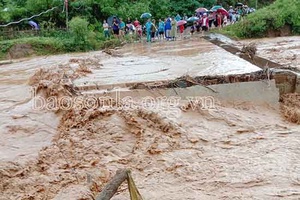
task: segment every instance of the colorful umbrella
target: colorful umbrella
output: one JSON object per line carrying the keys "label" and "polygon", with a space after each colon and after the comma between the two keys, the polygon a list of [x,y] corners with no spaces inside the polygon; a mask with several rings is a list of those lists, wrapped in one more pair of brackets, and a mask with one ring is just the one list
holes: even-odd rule
{"label": "colorful umbrella", "polygon": [[29,24],[35,28],[35,30],[38,30],[39,28],[38,24],[35,22],[31,20],[31,21],[28,22]]}
{"label": "colorful umbrella", "polygon": [[119,18],[116,16],[111,16],[107,19],[107,23],[110,25],[108,26],[112,26],[113,24],[113,19],[116,18],[116,19],[119,24]]}
{"label": "colorful umbrella", "polygon": [[223,15],[229,16],[229,14],[224,8],[221,8],[217,9],[217,12],[222,14]]}
{"label": "colorful umbrella", "polygon": [[235,7],[242,6],[243,6],[243,3],[237,3],[236,2]]}
{"label": "colorful umbrella", "polygon": [[217,11],[217,9],[224,8],[222,6],[218,5],[214,6],[211,8],[211,11]]}
{"label": "colorful umbrella", "polygon": [[201,7],[197,9],[196,8],[195,12],[200,13],[200,12],[203,13],[209,11],[205,8]]}
{"label": "colorful umbrella", "polygon": [[200,19],[197,17],[191,17],[187,19],[187,22],[191,22],[198,21]]}
{"label": "colorful umbrella", "polygon": [[187,21],[183,20],[181,20],[177,22],[177,26],[179,26],[183,25],[187,23]]}
{"label": "colorful umbrella", "polygon": [[151,17],[152,15],[149,13],[143,13],[140,18],[147,19]]}

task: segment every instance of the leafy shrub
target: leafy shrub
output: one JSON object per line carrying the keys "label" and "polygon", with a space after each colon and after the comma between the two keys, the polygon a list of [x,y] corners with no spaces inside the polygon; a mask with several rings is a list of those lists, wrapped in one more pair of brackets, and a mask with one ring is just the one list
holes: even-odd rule
{"label": "leafy shrub", "polygon": [[266,36],[268,30],[277,30],[286,25],[291,26],[294,34],[300,34],[300,0],[276,0],[274,3],[249,15],[242,20],[235,24],[231,26],[226,27],[222,32],[229,35],[233,37],[244,38],[258,37],[262,37]]}
{"label": "leafy shrub", "polygon": [[86,44],[87,40],[87,37],[89,33],[88,25],[89,25],[88,21],[79,17],[74,17],[69,23],[69,27],[72,34],[74,38],[74,40],[80,44]]}

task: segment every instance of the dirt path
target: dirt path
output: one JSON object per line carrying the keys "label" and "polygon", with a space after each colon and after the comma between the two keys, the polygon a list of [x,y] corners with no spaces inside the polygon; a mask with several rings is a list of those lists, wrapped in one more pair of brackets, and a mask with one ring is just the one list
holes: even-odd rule
{"label": "dirt path", "polygon": [[[200,102],[190,102],[185,99],[166,101],[145,102],[143,91],[137,91],[130,101],[120,103],[111,100],[97,101],[97,107],[91,108],[81,102],[74,107],[60,112],[33,109],[32,88],[37,87],[41,97],[55,96],[60,100],[64,96],[74,99],[83,96],[76,86],[97,84],[104,87],[104,85],[143,81],[157,81],[171,79],[187,74],[192,75],[232,74],[256,71],[259,69],[224,50],[200,39],[184,41],[157,43],[149,45],[133,44],[107,54],[100,52],[35,58],[27,61],[1,66],[0,87],[4,95],[0,99],[1,107],[0,120],[2,121],[0,135],[3,139],[0,144],[0,185],[1,199],[91,199],[115,173],[118,168],[130,168],[138,188],[145,199],[283,199],[297,199],[300,195],[300,179],[299,175],[300,159],[299,141],[300,143],[299,126],[287,122],[282,118],[278,106],[251,102],[214,99],[214,109],[200,109]],[[125,184],[113,199],[118,200],[128,199],[129,195]],[[150,90],[150,97],[162,97],[162,91]],[[181,92],[173,89],[163,90],[169,99],[171,94]],[[197,92],[190,93],[182,91],[178,96],[197,95]],[[99,92],[94,90],[84,93],[92,96]],[[125,92],[130,92],[128,88],[123,88]],[[44,70],[36,71],[43,66]],[[126,103],[132,106],[128,109]]]}

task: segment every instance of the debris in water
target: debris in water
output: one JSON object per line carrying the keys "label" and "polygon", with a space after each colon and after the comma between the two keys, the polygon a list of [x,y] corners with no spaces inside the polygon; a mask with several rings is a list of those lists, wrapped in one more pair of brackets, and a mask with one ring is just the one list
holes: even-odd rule
{"label": "debris in water", "polygon": [[244,45],[241,50],[242,52],[243,53],[247,55],[252,59],[253,59],[256,54],[257,50],[256,44],[255,43],[251,43],[247,45]]}
{"label": "debris in water", "polygon": [[284,117],[290,122],[300,124],[300,94],[296,93],[288,93],[290,94],[285,94],[280,97],[281,107],[281,111]]}

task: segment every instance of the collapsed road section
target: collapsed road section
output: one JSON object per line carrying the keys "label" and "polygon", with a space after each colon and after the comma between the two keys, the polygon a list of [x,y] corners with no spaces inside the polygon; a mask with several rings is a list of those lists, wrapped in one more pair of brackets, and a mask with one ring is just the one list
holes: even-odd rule
{"label": "collapsed road section", "polygon": [[[2,107],[1,120],[0,183],[1,199],[79,199],[94,200],[119,169],[129,168],[141,195],[146,199],[163,199],[168,200],[191,199],[263,199],[298,198],[300,193],[299,178],[300,153],[299,148],[299,95],[293,92],[299,88],[295,84],[295,73],[271,69],[263,70],[229,53],[202,39],[196,38],[190,40],[143,46],[139,44],[132,44],[115,51],[118,56],[108,55],[101,52],[92,52],[87,54],[54,56],[46,59],[38,58],[20,63],[12,63],[0,68],[3,75],[0,79],[5,97],[0,98]],[[129,199],[127,185],[121,185],[113,199]],[[30,89],[35,91],[35,96],[30,96]]]}

